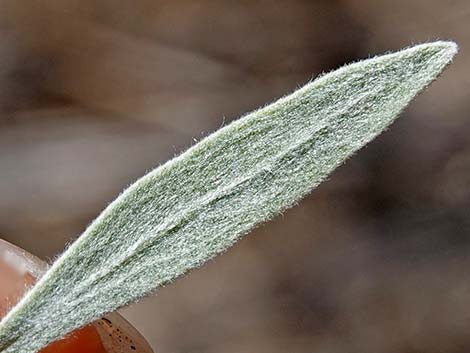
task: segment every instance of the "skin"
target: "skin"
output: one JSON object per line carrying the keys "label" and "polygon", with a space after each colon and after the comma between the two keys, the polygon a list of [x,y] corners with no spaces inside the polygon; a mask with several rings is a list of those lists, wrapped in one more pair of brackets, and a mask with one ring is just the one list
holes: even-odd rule
{"label": "skin", "polygon": [[[130,353],[153,353],[152,349],[141,335],[125,320],[117,314],[113,313],[98,321],[74,332],[63,339],[55,342],[40,351],[40,353]],[[6,315],[9,309],[20,300],[25,291],[33,285],[38,277],[44,272],[45,263],[31,254],[0,239],[0,318]]]}

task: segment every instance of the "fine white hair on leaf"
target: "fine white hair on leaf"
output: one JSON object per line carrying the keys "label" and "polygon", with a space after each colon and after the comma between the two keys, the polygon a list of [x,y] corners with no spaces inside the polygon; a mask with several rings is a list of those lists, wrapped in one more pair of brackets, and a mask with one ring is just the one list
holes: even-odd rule
{"label": "fine white hair on leaf", "polygon": [[177,157],[142,177],[121,194],[56,261],[42,278],[0,323],[0,353],[34,353],[70,332],[118,308],[135,301],[157,288],[172,281],[189,270],[199,266],[228,248],[255,226],[268,220],[298,202],[350,156],[388,127],[411,100],[437,77],[457,52],[456,43],[439,41],[416,46],[394,53],[354,63],[322,76],[293,93],[222,128]]}

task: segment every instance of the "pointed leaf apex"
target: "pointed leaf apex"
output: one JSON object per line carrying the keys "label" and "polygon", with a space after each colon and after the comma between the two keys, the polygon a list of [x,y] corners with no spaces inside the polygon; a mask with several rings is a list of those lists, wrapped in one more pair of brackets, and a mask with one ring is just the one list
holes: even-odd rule
{"label": "pointed leaf apex", "polygon": [[436,41],[438,42],[429,43],[429,46],[432,46],[438,48],[444,55],[446,57],[450,60],[452,60],[455,55],[458,52],[459,48],[457,44],[455,42],[451,41]]}
{"label": "pointed leaf apex", "polygon": [[444,67],[448,65],[452,61],[454,57],[458,52],[459,49],[457,44],[452,41],[437,41],[435,42],[425,43],[408,49],[408,50],[419,51],[425,57],[429,59],[433,58],[432,62],[437,66],[443,65]]}

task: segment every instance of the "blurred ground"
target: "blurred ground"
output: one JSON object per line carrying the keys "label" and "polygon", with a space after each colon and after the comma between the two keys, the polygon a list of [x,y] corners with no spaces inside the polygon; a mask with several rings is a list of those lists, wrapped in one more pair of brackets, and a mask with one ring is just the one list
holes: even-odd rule
{"label": "blurred ground", "polygon": [[290,91],[320,73],[358,59],[427,40],[454,39],[462,48],[454,63],[427,92],[416,100],[395,125],[338,171],[299,206],[257,230],[228,253],[123,312],[143,332],[158,353],[206,352],[229,353],[258,352],[458,353],[470,351],[470,167],[470,2],[464,0],[229,1],[191,0],[168,1],[8,0],[0,1],[0,236],[42,257],[53,258],[131,181],[179,152],[204,135],[245,112]]}

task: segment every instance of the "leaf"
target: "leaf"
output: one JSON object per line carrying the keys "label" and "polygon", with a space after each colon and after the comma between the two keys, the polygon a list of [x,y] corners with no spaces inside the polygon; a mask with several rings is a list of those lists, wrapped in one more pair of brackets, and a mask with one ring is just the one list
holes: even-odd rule
{"label": "leaf", "polygon": [[31,353],[111,311],[136,300],[223,252],[251,229],[298,202],[350,156],[384,130],[416,95],[436,78],[457,52],[457,46],[451,42],[434,42],[352,64],[317,79],[290,95],[266,107],[251,113],[214,133],[184,153],[146,175],[132,185],[104,210],[76,242],[69,247],[38,283],[0,323],[0,351],[6,353]]}

